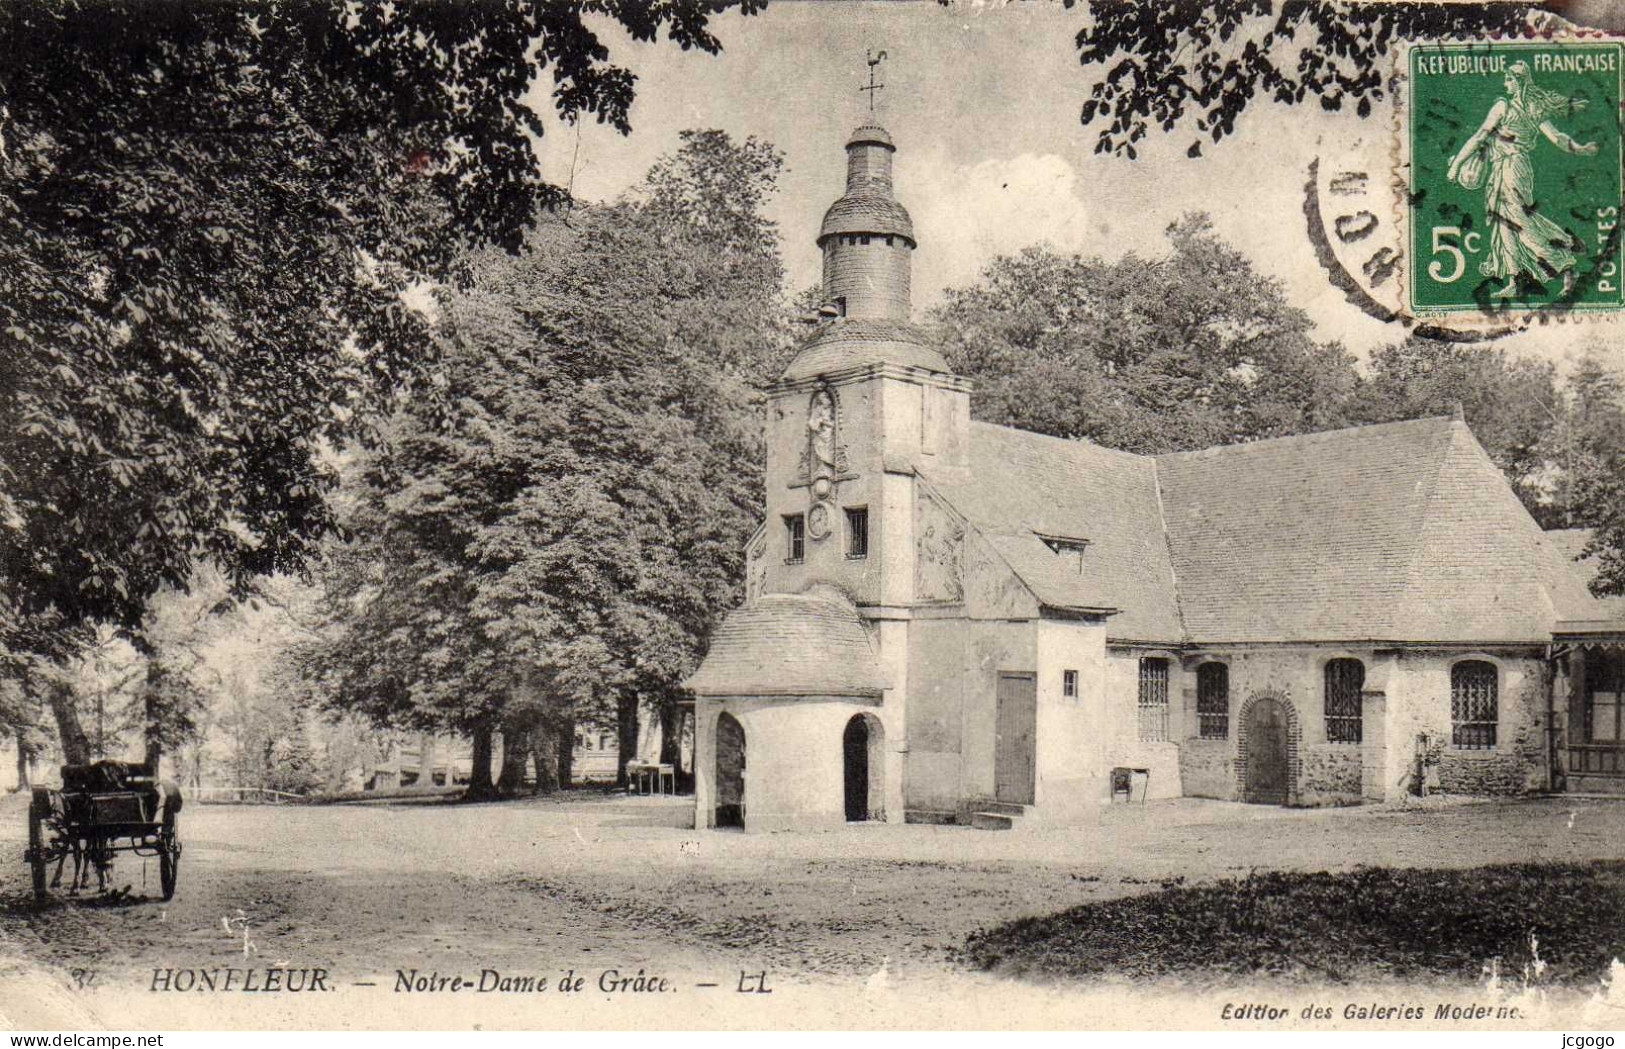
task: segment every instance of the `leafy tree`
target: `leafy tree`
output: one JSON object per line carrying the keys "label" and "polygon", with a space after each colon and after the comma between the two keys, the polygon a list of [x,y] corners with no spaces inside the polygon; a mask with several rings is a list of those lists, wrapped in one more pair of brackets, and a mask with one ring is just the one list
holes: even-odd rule
{"label": "leafy tree", "polygon": [[1151,454],[1340,426],[1357,381],[1351,356],[1338,345],[1321,345],[1310,339],[1308,315],[1287,304],[1279,284],[1256,273],[1244,256],[1217,239],[1203,215],[1189,215],[1169,228],[1170,255],[1152,260],[1131,254],[1113,263],[1038,247],[993,260],[975,285],[950,290],[930,318],[945,331],[945,349],[954,368],[979,383],[972,410],[982,419],[1060,436],[1084,437],[1111,447]]}
{"label": "leafy tree", "polygon": [[1586,552],[1596,557],[1598,571],[1591,588],[1599,594],[1625,593],[1625,377],[1596,350],[1583,356],[1566,384],[1564,411],[1547,444],[1548,456],[1560,467],[1554,502],[1566,514],[1562,524],[1596,529]]}
{"label": "leafy tree", "polygon": [[1082,125],[1101,124],[1095,150],[1136,159],[1138,144],[1153,130],[1194,129],[1188,156],[1199,156],[1204,141],[1218,142],[1234,131],[1242,112],[1259,97],[1292,106],[1312,97],[1328,112],[1350,107],[1363,119],[1386,97],[1386,65],[1391,47],[1402,41],[1504,35],[1518,31],[1542,5],[1524,2],[1440,3],[1339,0],[1083,0],[1091,20],[1075,37],[1081,64],[1105,70],[1081,110]]}
{"label": "leafy tree", "polygon": [[[543,182],[533,144],[545,129],[522,100],[536,79],[551,72],[553,107],[567,121],[587,113],[626,132],[635,77],[615,64],[585,18],[590,14],[615,20],[635,37],[717,52],[709,21],[729,0],[672,0],[660,3],[438,2],[380,5],[294,0],[265,4],[45,0],[0,6],[0,183],[0,461],[0,649],[61,656],[101,622],[134,632],[160,589],[186,587],[198,562],[218,564],[241,595],[257,573],[300,569],[334,525],[322,447],[368,436],[368,421],[395,395],[423,381],[433,344],[423,317],[403,303],[403,292],[425,281],[453,280],[469,242],[516,248],[537,209],[561,201],[562,190]],[[83,731],[62,723],[65,744]]]}
{"label": "leafy tree", "polygon": [[[575,719],[634,721],[640,695],[669,713],[718,611],[736,603],[742,578],[741,550],[756,522],[761,480],[761,403],[753,384],[774,371],[786,351],[777,237],[758,209],[776,182],[778,152],[752,139],[737,145],[721,132],[685,133],[682,149],[656,166],[641,191],[619,204],[541,216],[519,258],[488,252],[471,258],[472,288],[442,296],[436,395],[408,405],[389,427],[389,440],[357,464],[347,547],[336,551],[328,590],[337,633],[308,662],[327,703],[405,729],[448,727],[474,734],[477,759],[498,730],[504,741],[504,787],[515,788],[526,752],[537,759],[541,784],[573,741]],[[486,787],[477,762],[475,793]]]}

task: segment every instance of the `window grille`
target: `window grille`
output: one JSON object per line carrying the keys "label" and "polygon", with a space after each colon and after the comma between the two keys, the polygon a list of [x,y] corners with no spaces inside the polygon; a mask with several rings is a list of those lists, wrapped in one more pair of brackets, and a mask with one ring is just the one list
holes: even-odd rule
{"label": "window grille", "polygon": [[789,515],[784,518],[787,532],[788,549],[787,560],[793,562],[800,562],[804,560],[805,548],[805,518],[803,514]]}
{"label": "window grille", "polygon": [[1210,662],[1199,666],[1197,672],[1197,708],[1199,737],[1205,739],[1224,739],[1228,738],[1229,716],[1228,669],[1226,663]]}
{"label": "window grille", "polygon": [[1361,743],[1363,732],[1362,696],[1364,677],[1363,663],[1355,659],[1335,659],[1326,663],[1324,705],[1326,736],[1327,742]]}
{"label": "window grille", "polygon": [[1142,741],[1160,742],[1168,740],[1168,699],[1169,669],[1168,660],[1161,658],[1146,657],[1141,659],[1139,665],[1138,710],[1138,738]]}
{"label": "window grille", "polygon": [[1496,744],[1498,713],[1498,687],[1496,666],[1484,661],[1463,661],[1452,667],[1451,680],[1452,746],[1464,749],[1493,749]]}
{"label": "window grille", "polygon": [[1066,697],[1076,697],[1078,694],[1078,671],[1073,669],[1068,669],[1063,671],[1063,695]]}
{"label": "window grille", "polygon": [[847,556],[855,558],[867,557],[868,550],[868,517],[866,508],[849,508],[845,511],[848,527],[848,543]]}

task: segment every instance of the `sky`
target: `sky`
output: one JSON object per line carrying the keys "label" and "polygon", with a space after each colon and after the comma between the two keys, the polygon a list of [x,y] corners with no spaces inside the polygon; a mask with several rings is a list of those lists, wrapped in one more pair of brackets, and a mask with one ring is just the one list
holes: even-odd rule
{"label": "sky", "polygon": [[[713,23],[725,50],[718,56],[683,51],[668,41],[640,45],[607,21],[601,31],[613,59],[638,75],[630,136],[591,122],[570,128],[551,119],[550,80],[531,98],[549,124],[542,148],[544,172],[586,200],[612,199],[636,184],[656,158],[677,148],[683,128],[714,128],[770,141],[786,153],[787,168],[768,214],[779,224],[791,291],[816,283],[821,262],[814,241],[823,212],[844,187],[845,136],[868,118],[866,50],[886,50],[874,116],[894,137],[897,196],[912,213],[920,245],[913,260],[916,315],[940,299],[942,288],[969,284],[992,257],[1038,243],[1111,259],[1131,251],[1151,257],[1167,252],[1163,231],[1187,211],[1207,211],[1221,237],[1247,254],[1258,271],[1281,281],[1291,302],[1309,312],[1321,340],[1337,339],[1361,355],[1404,337],[1402,328],[1367,317],[1328,282],[1305,229],[1304,198],[1311,163],[1383,172],[1392,162],[1393,115],[1381,106],[1371,118],[1255,100],[1239,121],[1237,133],[1192,159],[1184,154],[1195,133],[1187,125],[1166,136],[1153,132],[1136,161],[1093,153],[1097,129],[1080,125],[1079,112],[1101,70],[1080,65],[1073,41],[1087,14],[1055,4],[817,3],[776,2],[758,16],[726,14]],[[1565,365],[1588,344],[1622,352],[1617,327],[1560,324],[1505,337],[1497,345]],[[1373,209],[1391,216],[1392,200]]]}

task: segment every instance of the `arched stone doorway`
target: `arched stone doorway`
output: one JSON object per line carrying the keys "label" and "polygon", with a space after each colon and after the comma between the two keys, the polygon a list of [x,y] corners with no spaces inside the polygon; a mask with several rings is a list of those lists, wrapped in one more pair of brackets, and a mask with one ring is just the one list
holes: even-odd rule
{"label": "arched stone doorway", "polygon": [[879,719],[871,714],[860,714],[852,717],[846,724],[842,740],[844,777],[845,817],[848,822],[884,820],[884,728]]}
{"label": "arched stone doorway", "polygon": [[724,711],[718,716],[716,727],[715,827],[743,827],[745,818],[745,793],[744,772],[746,760],[746,741],[744,729],[738,720]]}
{"label": "arched stone doorway", "polygon": [[1284,805],[1292,803],[1297,794],[1299,729],[1295,709],[1284,696],[1265,693],[1250,698],[1241,712],[1240,723],[1242,727],[1239,750],[1242,798],[1249,803]]}

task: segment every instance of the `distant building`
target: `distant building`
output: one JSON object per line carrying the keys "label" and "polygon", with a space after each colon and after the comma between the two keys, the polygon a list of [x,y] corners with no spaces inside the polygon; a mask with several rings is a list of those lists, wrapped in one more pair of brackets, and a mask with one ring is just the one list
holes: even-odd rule
{"label": "distant building", "polygon": [[695,676],[697,825],[774,829],[869,819],[973,822],[991,826],[1083,820],[1124,786],[1153,798],[1189,795],[1275,804],[1336,804],[1395,799],[1412,790],[1501,795],[1548,789],[1624,790],[1625,607],[1591,598],[1571,557],[1575,538],[1543,535],[1460,417],[1432,418],[1162,456],[1141,456],[970,421],[971,383],[953,373],[926,333],[909,323],[913,223],[893,194],[891,135],[867,124],[849,138],[846,192],[827,210],[819,237],[827,311],[769,393],[765,523],[747,545],[747,601],[718,628]]}

